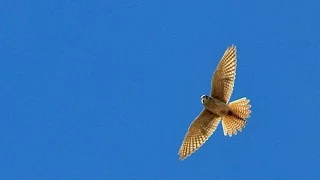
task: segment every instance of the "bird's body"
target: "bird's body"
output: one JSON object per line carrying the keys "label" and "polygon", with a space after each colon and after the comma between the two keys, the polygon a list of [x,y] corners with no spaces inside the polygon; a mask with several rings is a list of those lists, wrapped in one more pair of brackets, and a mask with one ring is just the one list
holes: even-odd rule
{"label": "bird's body", "polygon": [[249,118],[251,113],[249,101],[245,97],[229,103],[229,100],[233,90],[236,71],[236,47],[231,45],[225,52],[221,59],[217,68],[213,75],[211,84],[212,86],[210,96],[205,95],[201,96],[201,101],[204,107],[200,114],[197,116],[191,124],[186,134],[183,142],[179,151],[180,159],[184,159],[200,148],[204,144],[217,128],[217,127],[221,120],[225,137],[227,135],[231,136],[235,135],[244,128],[247,123],[246,119]]}
{"label": "bird's body", "polygon": [[219,116],[219,117],[223,117],[227,115],[230,110],[229,106],[225,103],[220,100],[213,97],[207,96],[208,95],[204,95],[202,96],[201,97],[201,101],[205,108],[206,109],[215,114]]}

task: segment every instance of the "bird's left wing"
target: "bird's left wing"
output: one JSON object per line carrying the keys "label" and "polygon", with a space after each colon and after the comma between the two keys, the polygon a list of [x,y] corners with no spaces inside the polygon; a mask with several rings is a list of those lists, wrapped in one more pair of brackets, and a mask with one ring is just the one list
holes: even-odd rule
{"label": "bird's left wing", "polygon": [[236,59],[237,61],[236,54],[236,48],[233,44],[231,47],[228,47],[221,59],[212,77],[212,81],[211,96],[212,97],[216,98],[226,103],[228,103],[229,100],[233,91],[234,84],[236,72]]}
{"label": "bird's left wing", "polygon": [[213,133],[216,129],[220,121],[220,117],[216,115],[205,109],[203,109],[201,113],[197,116],[191,124],[185,136],[184,140],[178,153],[181,160],[185,159],[187,157],[200,148]]}

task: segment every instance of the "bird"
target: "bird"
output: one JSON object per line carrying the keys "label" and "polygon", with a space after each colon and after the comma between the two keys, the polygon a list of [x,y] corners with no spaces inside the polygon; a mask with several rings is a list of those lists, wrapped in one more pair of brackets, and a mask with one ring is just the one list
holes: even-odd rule
{"label": "bird", "polygon": [[234,86],[237,62],[236,46],[232,44],[231,46],[227,47],[217,67],[212,76],[210,96],[206,95],[201,95],[201,102],[204,107],[200,113],[191,123],[188,129],[181,146],[178,152],[180,160],[183,160],[199,149],[209,138],[214,132],[221,121],[224,135],[230,137],[237,134],[238,130],[240,133],[247,123],[247,119],[250,118],[251,110],[250,100],[245,97],[239,99],[232,102],[229,102]]}

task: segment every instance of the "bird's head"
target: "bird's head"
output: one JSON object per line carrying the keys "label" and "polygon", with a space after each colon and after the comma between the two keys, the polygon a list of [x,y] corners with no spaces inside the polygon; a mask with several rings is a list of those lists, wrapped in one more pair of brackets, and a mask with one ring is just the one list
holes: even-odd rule
{"label": "bird's head", "polygon": [[202,95],[201,97],[201,101],[203,105],[208,99],[211,99],[211,97],[206,95]]}

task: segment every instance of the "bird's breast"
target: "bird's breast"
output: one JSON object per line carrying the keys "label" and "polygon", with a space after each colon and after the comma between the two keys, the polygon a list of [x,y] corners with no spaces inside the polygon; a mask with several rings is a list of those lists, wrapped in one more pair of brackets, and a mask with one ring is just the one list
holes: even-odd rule
{"label": "bird's breast", "polygon": [[203,104],[206,109],[217,115],[221,117],[226,116],[230,110],[229,106],[225,103],[219,100],[220,99],[213,98],[209,98],[211,99],[207,99]]}

